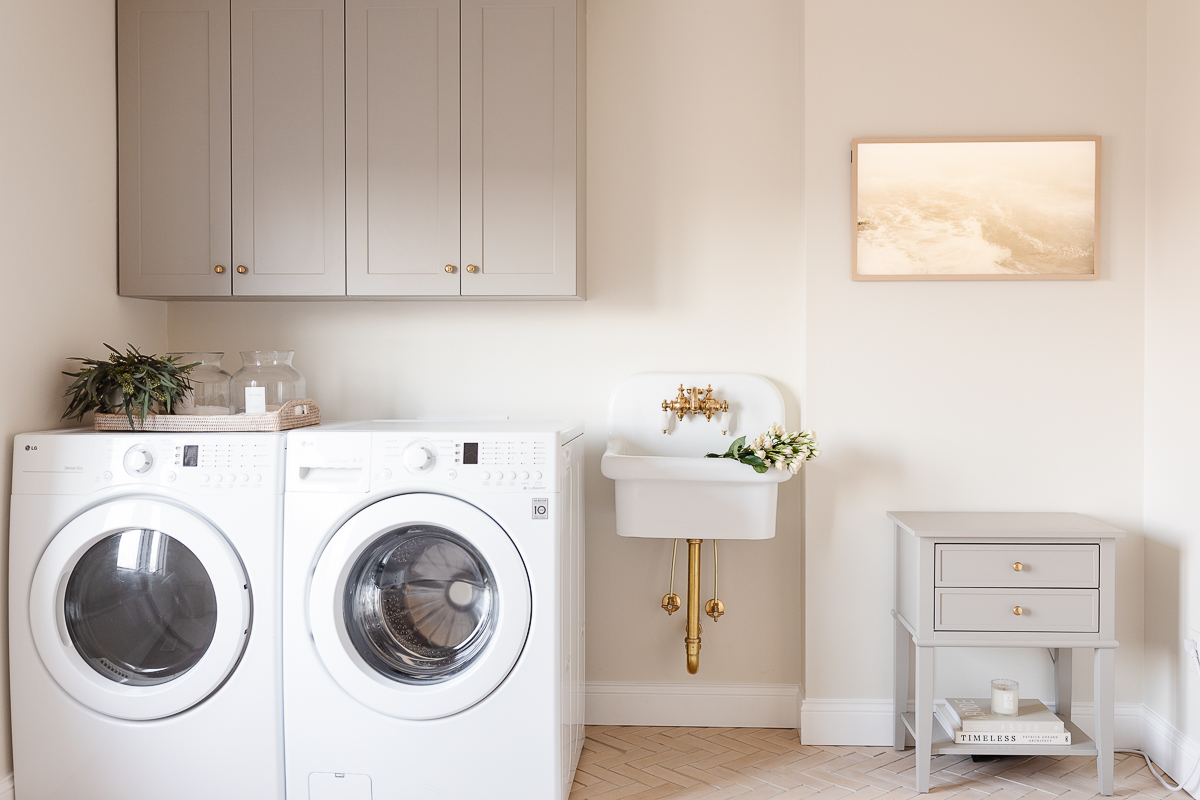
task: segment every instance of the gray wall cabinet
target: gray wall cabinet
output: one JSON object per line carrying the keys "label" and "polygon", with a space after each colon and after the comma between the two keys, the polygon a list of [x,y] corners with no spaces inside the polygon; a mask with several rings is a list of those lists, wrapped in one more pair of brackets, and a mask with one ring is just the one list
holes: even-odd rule
{"label": "gray wall cabinet", "polygon": [[214,0],[118,0],[118,76],[120,231],[120,294],[145,297],[583,297],[584,288],[584,0]]}
{"label": "gray wall cabinet", "polygon": [[230,90],[230,20],[228,0],[121,0],[117,8],[118,83],[119,293],[132,296],[230,296],[232,289]]}

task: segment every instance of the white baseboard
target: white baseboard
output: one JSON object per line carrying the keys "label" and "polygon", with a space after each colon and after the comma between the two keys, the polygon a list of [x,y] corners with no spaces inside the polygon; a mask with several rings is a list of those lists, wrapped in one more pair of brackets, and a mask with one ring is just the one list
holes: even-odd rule
{"label": "white baseboard", "polygon": [[[1142,706],[1140,739],[1141,749],[1148,754],[1160,770],[1165,770],[1174,780],[1184,780],[1200,755],[1200,748],[1180,731],[1150,708]],[[1194,797],[1200,789],[1200,774],[1196,774],[1183,788]]]}
{"label": "white baseboard", "polygon": [[[800,735],[803,745],[818,745],[890,746],[893,742],[893,705],[891,700],[829,699],[805,699],[801,706]],[[1119,704],[1115,707],[1114,732],[1115,745],[1119,748],[1135,748],[1141,740],[1141,704]],[[1093,729],[1094,711],[1091,703],[1075,703],[1072,707],[1072,720],[1090,735]]]}
{"label": "white baseboard", "polygon": [[800,686],[788,684],[710,685],[704,684],[660,684],[617,682],[588,682],[586,688],[585,720],[588,725],[604,725],[795,728],[797,724]]}
{"label": "white baseboard", "polygon": [[815,699],[803,700],[800,716],[800,738],[804,745],[840,745],[887,746],[893,744],[893,704],[891,700]]}
{"label": "white baseboard", "polygon": [[14,776],[11,772],[0,778],[0,800],[14,800],[15,796],[14,787]]}

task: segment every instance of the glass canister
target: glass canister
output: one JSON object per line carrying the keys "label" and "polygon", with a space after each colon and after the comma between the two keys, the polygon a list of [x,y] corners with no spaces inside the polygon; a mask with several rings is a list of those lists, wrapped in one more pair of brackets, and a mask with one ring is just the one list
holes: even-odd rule
{"label": "glass canister", "polygon": [[185,352],[167,354],[177,357],[176,364],[183,365],[199,362],[188,375],[193,390],[186,393],[183,400],[175,409],[176,413],[186,415],[230,415],[230,395],[231,375],[222,369],[221,360],[224,354],[220,352]]}
{"label": "glass canister", "polygon": [[266,413],[277,411],[286,401],[306,398],[305,378],[290,364],[295,351],[241,351],[243,366],[233,375],[231,406],[233,413]]}

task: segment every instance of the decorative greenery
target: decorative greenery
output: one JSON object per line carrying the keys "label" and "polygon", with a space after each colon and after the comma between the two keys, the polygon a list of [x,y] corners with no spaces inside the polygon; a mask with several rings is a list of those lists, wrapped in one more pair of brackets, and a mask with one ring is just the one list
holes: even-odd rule
{"label": "decorative greenery", "polygon": [[705,458],[730,458],[749,465],[758,473],[764,473],[772,466],[779,470],[789,469],[792,474],[798,473],[803,463],[821,456],[813,431],[787,432],[777,424],[772,424],[767,432],[758,436],[749,447],[745,445],[746,436],[739,437],[724,454],[708,453]]}
{"label": "decorative greenery", "polygon": [[192,387],[187,374],[201,362],[184,365],[177,365],[178,356],[144,355],[130,343],[124,355],[105,342],[112,354],[105,360],[74,357],[70,359],[87,365],[77,373],[62,373],[75,379],[65,393],[71,400],[62,418],[81,420],[86,412],[125,413],[132,428],[136,428],[134,421],[134,410],[143,421],[155,406],[169,414],[174,413],[173,408]]}

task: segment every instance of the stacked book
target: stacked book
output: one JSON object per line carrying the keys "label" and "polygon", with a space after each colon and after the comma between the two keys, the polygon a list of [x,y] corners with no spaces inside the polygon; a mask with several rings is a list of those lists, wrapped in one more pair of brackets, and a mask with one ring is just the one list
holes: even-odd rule
{"label": "stacked book", "polygon": [[1035,699],[1021,699],[1017,716],[1004,716],[992,713],[990,699],[947,698],[945,704],[936,704],[936,716],[958,744],[1071,745],[1071,733],[1067,731],[1063,722],[1040,701]]}

